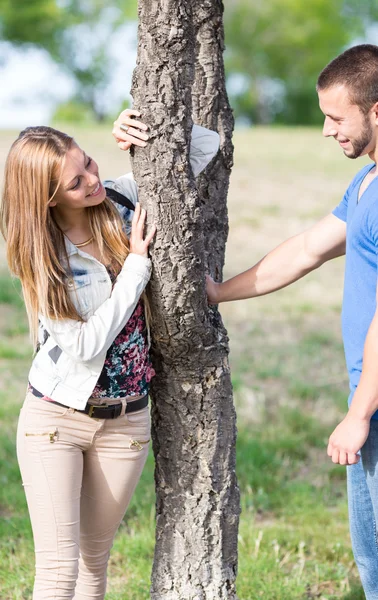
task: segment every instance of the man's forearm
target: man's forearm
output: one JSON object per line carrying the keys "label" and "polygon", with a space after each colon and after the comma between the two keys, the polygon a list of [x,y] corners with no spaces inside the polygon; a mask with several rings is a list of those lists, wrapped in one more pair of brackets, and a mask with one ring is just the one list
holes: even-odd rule
{"label": "man's forearm", "polygon": [[217,286],[217,296],[218,302],[223,302],[265,295],[285,287],[299,279],[322,264],[322,261],[306,252],[304,235],[302,234],[289,239],[270,252],[255,265],[246,271],[222,283]]}

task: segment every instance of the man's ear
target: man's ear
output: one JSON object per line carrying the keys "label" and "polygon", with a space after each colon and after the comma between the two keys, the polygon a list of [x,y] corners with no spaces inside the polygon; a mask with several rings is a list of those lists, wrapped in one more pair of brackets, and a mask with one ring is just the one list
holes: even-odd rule
{"label": "man's ear", "polygon": [[378,126],[378,102],[376,102],[371,109],[371,111],[374,117],[376,125]]}

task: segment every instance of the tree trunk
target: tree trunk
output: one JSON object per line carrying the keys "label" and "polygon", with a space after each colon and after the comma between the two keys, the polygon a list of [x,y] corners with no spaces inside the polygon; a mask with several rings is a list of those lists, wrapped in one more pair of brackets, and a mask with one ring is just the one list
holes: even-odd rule
{"label": "tree trunk", "polygon": [[233,162],[233,152],[232,137],[234,121],[226,90],[223,58],[224,44],[223,13],[223,0],[197,0],[193,17],[196,33],[196,48],[195,79],[192,93],[193,111],[193,118],[195,122],[210,129],[217,130],[221,137],[220,152],[204,174],[200,176],[198,187],[205,223],[204,228],[207,269],[220,281],[224,262],[225,249],[228,232],[227,199],[230,175]]}
{"label": "tree trunk", "polygon": [[[237,566],[237,538],[239,499],[235,473],[235,416],[229,370],[227,337],[217,312],[208,309],[204,285],[208,242],[205,237],[204,200],[200,201],[188,161],[191,124],[191,92],[195,75],[196,30],[192,12],[197,10],[195,0],[139,0],[139,34],[137,67],[134,73],[133,90],[134,103],[151,129],[151,141],[146,149],[135,151],[133,170],[139,188],[140,202],[148,210],[149,222],[156,222],[158,229],[152,253],[153,273],[149,293],[152,311],[153,361],[157,374],[152,383],[153,446],[156,459],[156,544],[151,593],[152,600],[232,600],[236,598],[235,581]],[[222,220],[217,223],[220,237],[225,240],[227,228],[226,214],[223,207]],[[216,263],[222,268],[224,248],[216,252]],[[220,165],[224,163],[227,145],[223,135]],[[215,127],[222,119],[217,117],[209,125]],[[216,180],[215,187],[222,185]]]}

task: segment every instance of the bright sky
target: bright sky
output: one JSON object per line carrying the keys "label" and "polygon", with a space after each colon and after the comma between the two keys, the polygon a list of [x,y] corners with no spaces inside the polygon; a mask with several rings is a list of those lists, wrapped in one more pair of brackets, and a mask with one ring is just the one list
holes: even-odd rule
{"label": "bright sky", "polygon": [[[0,41],[0,129],[17,129],[27,126],[49,124],[50,119],[58,104],[67,100],[72,94],[74,90],[74,85],[70,77],[50,59],[47,53],[42,50],[33,49],[25,50],[11,48],[9,44]],[[136,29],[134,25],[125,36],[125,31],[120,30],[117,34],[113,35],[110,49],[112,57],[113,73],[111,87],[111,100],[114,107],[118,107],[122,100],[130,97],[131,78],[136,59]]]}

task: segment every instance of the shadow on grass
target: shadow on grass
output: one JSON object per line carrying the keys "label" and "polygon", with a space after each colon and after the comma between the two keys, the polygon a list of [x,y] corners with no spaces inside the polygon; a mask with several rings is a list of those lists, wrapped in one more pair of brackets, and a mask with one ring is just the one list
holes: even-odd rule
{"label": "shadow on grass", "polygon": [[[272,418],[263,426],[239,427],[237,446],[237,472],[240,489],[245,502],[249,496],[254,510],[257,512],[285,510],[289,504],[293,507],[305,504],[316,505],[321,502],[329,503],[330,489],[334,498],[343,495],[345,484],[343,479],[330,482],[327,465],[317,459],[318,453],[324,454],[325,427],[312,416],[295,409],[281,408],[279,421]],[[322,485],[316,484],[316,480],[321,477]]]}
{"label": "shadow on grass", "polygon": [[342,600],[365,600],[365,595],[361,586],[357,584],[354,586],[352,586],[351,591],[347,594],[340,599]]}

